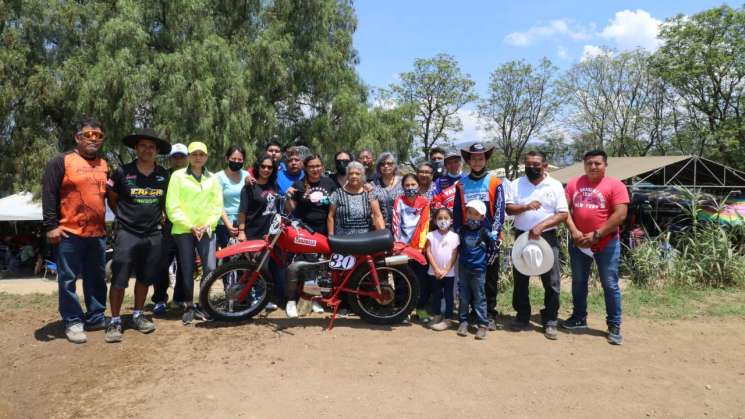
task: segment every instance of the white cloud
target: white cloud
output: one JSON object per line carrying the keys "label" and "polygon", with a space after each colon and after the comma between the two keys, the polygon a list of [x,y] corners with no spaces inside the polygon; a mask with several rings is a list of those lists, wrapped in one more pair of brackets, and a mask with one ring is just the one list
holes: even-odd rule
{"label": "white cloud", "polygon": [[570,58],[568,50],[563,46],[559,46],[557,50],[557,54],[560,59],[565,60],[569,59]]}
{"label": "white cloud", "polygon": [[453,143],[457,146],[468,143],[472,143],[478,141],[487,141],[488,137],[488,133],[482,129],[476,110],[466,109],[460,109],[457,113],[461,120],[463,126],[463,130],[458,132],[449,132],[448,135]]}
{"label": "white cloud", "polygon": [[604,54],[609,53],[601,47],[594,45],[584,45],[583,50],[580,61],[584,61],[598,56]]}
{"label": "white cloud", "polygon": [[573,40],[586,40],[591,39],[594,26],[587,28],[577,25],[572,21],[564,19],[551,20],[547,25],[540,25],[534,26],[523,32],[513,32],[509,34],[504,38],[504,42],[513,46],[528,46],[536,41],[560,35],[567,36]]}
{"label": "white cloud", "polygon": [[654,18],[645,10],[637,9],[636,11],[626,10],[616,12],[614,16],[600,34],[602,38],[613,41],[618,49],[623,50],[629,50],[641,47],[648,50],[653,51],[659,47],[660,41],[657,36],[658,36],[661,21]]}

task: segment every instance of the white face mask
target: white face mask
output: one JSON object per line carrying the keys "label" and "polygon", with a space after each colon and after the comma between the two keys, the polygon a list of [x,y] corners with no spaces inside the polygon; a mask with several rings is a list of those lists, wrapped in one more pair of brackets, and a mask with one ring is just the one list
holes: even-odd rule
{"label": "white face mask", "polygon": [[446,230],[450,227],[451,223],[451,221],[450,220],[446,220],[442,219],[444,220],[437,220],[436,225],[437,223],[438,228],[442,230]]}

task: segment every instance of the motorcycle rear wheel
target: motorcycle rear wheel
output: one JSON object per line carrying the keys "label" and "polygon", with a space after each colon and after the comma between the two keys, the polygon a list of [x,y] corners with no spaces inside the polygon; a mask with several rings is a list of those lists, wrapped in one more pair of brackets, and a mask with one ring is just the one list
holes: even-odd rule
{"label": "motorcycle rear wheel", "polygon": [[[419,297],[419,282],[413,271],[407,265],[391,266],[380,265],[376,267],[383,292],[387,297],[386,301],[381,302],[371,297],[348,293],[345,296],[351,308],[360,318],[369,323],[384,325],[401,323],[416,307]],[[375,289],[371,273],[368,268],[363,268],[354,273],[348,284],[349,289],[364,291],[371,291]]]}
{"label": "motorcycle rear wheel", "polygon": [[242,258],[224,263],[211,273],[201,284],[199,298],[200,306],[209,316],[218,321],[233,322],[247,320],[260,313],[268,303],[272,287],[271,277],[266,270],[261,271],[251,290],[243,303],[238,302],[238,296],[245,286],[238,280],[244,275],[251,275],[256,269],[256,263]]}

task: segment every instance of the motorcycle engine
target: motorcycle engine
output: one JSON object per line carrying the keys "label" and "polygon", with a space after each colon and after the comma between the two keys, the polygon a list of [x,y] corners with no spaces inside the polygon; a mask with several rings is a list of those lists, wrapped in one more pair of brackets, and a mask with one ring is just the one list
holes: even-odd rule
{"label": "motorcycle engine", "polygon": [[314,296],[328,296],[332,291],[332,279],[330,270],[328,266],[329,259],[320,258],[318,262],[310,263],[299,268],[300,271],[305,279],[303,283],[303,293]]}

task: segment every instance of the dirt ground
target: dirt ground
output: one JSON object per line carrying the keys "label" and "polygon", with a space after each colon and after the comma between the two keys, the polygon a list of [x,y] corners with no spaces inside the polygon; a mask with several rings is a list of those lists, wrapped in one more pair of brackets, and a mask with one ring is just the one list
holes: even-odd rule
{"label": "dirt ground", "polygon": [[178,312],[155,322],[159,330],[147,336],[126,329],[122,344],[105,344],[102,331],[88,333],[90,342],[78,346],[67,342],[53,302],[41,310],[0,308],[0,395],[0,417],[111,417],[115,418],[162,417],[198,418],[207,417],[560,417],[583,418],[610,417],[745,417],[745,319],[732,317],[671,321],[628,319],[624,325],[625,346],[607,345],[599,316],[590,319],[591,329],[579,334],[561,333],[559,341],[547,341],[540,332],[492,332],[485,342],[456,336],[455,331],[434,332],[417,325],[382,327],[369,326],[355,317],[340,320],[333,331],[323,331],[326,321],[322,314],[290,321],[278,313],[247,323],[230,325],[211,323],[182,327]]}

